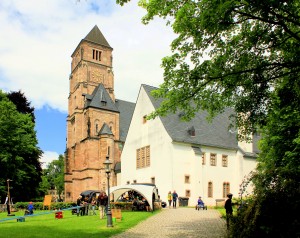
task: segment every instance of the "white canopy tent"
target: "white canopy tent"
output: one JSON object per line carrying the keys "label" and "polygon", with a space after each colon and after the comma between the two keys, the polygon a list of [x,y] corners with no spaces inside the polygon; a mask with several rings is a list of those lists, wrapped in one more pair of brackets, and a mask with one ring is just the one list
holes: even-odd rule
{"label": "white canopy tent", "polygon": [[126,185],[121,185],[113,187],[110,188],[110,193],[113,194],[114,200],[115,202],[123,194],[128,191],[133,190],[137,192],[143,196],[148,202],[153,212],[153,209],[154,201],[159,199],[158,195],[158,191],[155,185],[151,184],[128,184]]}

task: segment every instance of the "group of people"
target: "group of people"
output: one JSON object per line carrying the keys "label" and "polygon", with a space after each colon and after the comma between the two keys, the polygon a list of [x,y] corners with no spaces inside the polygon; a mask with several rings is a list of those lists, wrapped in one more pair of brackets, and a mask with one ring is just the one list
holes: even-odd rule
{"label": "group of people", "polygon": [[174,190],[173,194],[170,190],[167,197],[169,205],[169,208],[171,208],[171,203],[174,209],[175,207],[176,209],[177,203],[178,195],[175,190]]}
{"label": "group of people", "polygon": [[147,200],[146,200],[143,196],[141,200],[138,199],[138,197],[135,197],[132,202],[133,207],[133,211],[135,207],[137,209],[135,210],[140,210],[140,211],[144,210],[148,211],[152,210],[150,208],[150,206]]}
{"label": "group of people", "polygon": [[77,216],[81,215],[82,216],[90,214],[91,215],[96,215],[95,209],[97,204],[96,198],[94,197],[91,198],[91,201],[88,195],[84,197],[83,197],[80,195],[77,199],[76,203],[77,207]]}

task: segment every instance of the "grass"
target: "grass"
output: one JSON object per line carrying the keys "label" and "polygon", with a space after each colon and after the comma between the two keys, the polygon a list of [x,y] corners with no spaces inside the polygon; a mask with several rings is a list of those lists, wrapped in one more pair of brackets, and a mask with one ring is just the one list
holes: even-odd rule
{"label": "grass", "polygon": [[[148,212],[140,212],[122,211],[123,220],[114,222],[113,227],[106,227],[107,221],[106,219],[99,220],[99,212],[93,216],[82,216],[72,215],[70,210],[63,212],[63,219],[55,219],[55,214],[43,214],[49,211],[35,211],[34,214],[42,214],[44,215],[32,216],[25,216],[25,222],[17,222],[17,219],[0,222],[0,238],[12,237],[15,238],[62,238],[60,237],[69,238],[81,238],[85,237],[94,238],[100,238],[111,237],[111,236],[122,232],[126,230],[160,211],[155,211],[154,213]],[[6,213],[0,213],[0,220],[9,218]],[[20,216],[24,215],[24,211],[14,212],[15,216]]]}

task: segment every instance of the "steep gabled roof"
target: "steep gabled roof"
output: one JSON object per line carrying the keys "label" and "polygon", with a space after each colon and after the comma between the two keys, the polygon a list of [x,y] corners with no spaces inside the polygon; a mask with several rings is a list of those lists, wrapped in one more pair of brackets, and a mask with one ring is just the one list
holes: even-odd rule
{"label": "steep gabled roof", "polygon": [[84,97],[85,95],[85,108],[93,107],[94,108],[111,111],[118,112],[120,112],[119,111],[115,104],[106,90],[103,85],[104,84],[99,84],[94,90],[92,94],[92,95],[87,94],[83,94]]}
{"label": "steep gabled roof", "polygon": [[93,28],[87,35],[83,40],[85,40],[94,43],[111,48],[111,47],[100,30],[99,29],[97,25],[96,24]]}
{"label": "steep gabled roof", "polygon": [[[238,142],[235,134],[229,133],[229,124],[230,126],[229,116],[235,112],[229,108],[222,113],[218,115],[213,119],[211,123],[206,120],[208,113],[205,111],[199,111],[191,121],[187,122],[181,120],[181,113],[169,114],[164,117],[160,117],[160,121],[161,120],[167,132],[174,142],[181,142],[188,143],[196,145],[201,145],[218,147],[232,149],[238,149]],[[146,85],[142,85],[150,99],[155,109],[159,107],[163,99],[156,99],[151,96],[151,91],[158,88]]]}
{"label": "steep gabled roof", "polygon": [[119,124],[120,130],[120,140],[125,142],[129,128],[131,120],[133,115],[134,109],[136,104],[134,103],[118,99],[115,103],[116,106],[120,112],[119,120],[120,120]]}

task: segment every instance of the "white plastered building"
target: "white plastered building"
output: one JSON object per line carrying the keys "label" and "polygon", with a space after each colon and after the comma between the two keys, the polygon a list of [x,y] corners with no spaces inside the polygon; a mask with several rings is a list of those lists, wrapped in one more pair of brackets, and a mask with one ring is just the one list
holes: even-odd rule
{"label": "white plastered building", "polygon": [[227,192],[233,193],[234,197],[238,197],[241,182],[256,166],[256,160],[258,151],[257,146],[257,138],[253,138],[253,143],[238,142],[236,138],[236,133],[229,130],[229,115],[234,111],[228,110],[219,115],[210,123],[206,119],[207,113],[202,111],[196,114],[195,118],[188,122],[183,122],[181,119],[182,113],[171,114],[165,117],[158,117],[153,120],[146,120],[144,117],[154,111],[160,104],[162,100],[157,100],[152,97],[150,93],[155,88],[147,85],[142,85],[140,89],[136,104],[121,157],[121,173],[120,184],[143,183],[153,183],[157,186],[160,196],[163,201],[167,201],[167,193],[174,190],[178,193],[179,197],[188,197],[190,206],[195,205],[199,195],[207,205],[215,205],[217,199],[226,199]]}

